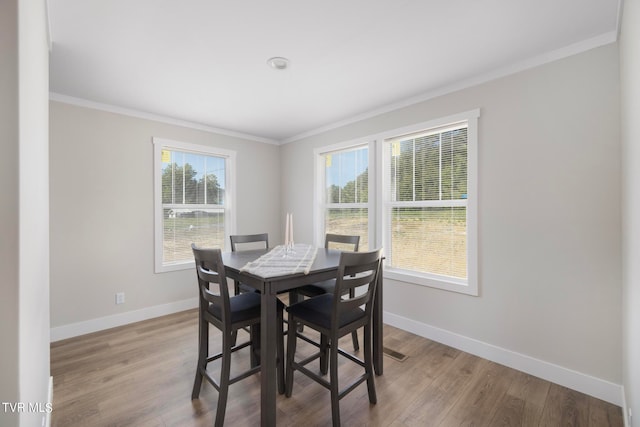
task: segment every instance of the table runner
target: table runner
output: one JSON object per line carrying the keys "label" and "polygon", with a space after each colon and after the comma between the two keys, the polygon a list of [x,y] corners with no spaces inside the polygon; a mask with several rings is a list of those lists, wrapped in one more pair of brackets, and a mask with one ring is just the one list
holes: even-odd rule
{"label": "table runner", "polygon": [[267,278],[291,274],[300,273],[308,274],[317,254],[317,247],[306,244],[296,244],[288,252],[284,246],[277,246],[266,254],[255,260],[247,263],[240,271],[250,273],[260,277]]}

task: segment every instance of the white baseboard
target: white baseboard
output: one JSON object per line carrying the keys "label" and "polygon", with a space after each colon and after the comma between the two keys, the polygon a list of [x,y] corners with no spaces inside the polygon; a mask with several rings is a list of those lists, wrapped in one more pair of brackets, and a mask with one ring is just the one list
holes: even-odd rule
{"label": "white baseboard", "polygon": [[620,385],[519,353],[426,324],[415,321],[389,312],[384,312],[384,322],[390,325],[489,360],[563,386],[619,406],[623,406],[623,387]]}
{"label": "white baseboard", "polygon": [[[53,377],[51,376],[49,377],[48,390],[48,394],[47,399],[48,407],[52,408],[53,402]],[[51,411],[47,411],[45,416],[45,420],[43,426],[50,427],[51,425]]]}
{"label": "white baseboard", "polygon": [[622,403],[622,411],[624,423],[624,427],[631,427],[631,421],[629,418],[629,409],[628,409],[626,397],[625,390],[624,386],[622,386],[622,391],[621,395]]}
{"label": "white baseboard", "polygon": [[145,320],[186,310],[198,307],[198,298],[189,299],[122,313],[57,327],[51,328],[50,333],[50,340],[53,342],[86,334]]}

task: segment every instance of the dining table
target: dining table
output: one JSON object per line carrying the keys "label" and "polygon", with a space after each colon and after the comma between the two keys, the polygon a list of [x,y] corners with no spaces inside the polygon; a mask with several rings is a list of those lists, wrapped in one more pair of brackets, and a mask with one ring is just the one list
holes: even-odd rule
{"label": "dining table", "polygon": [[[261,322],[260,345],[261,373],[261,426],[276,426],[277,364],[276,355],[277,335],[277,295],[308,284],[336,278],[337,274],[341,251],[335,249],[317,248],[313,262],[306,272],[290,273],[285,273],[275,276],[266,277],[246,271],[245,266],[268,254],[272,249],[263,249],[228,252],[223,252],[222,256],[227,277],[241,282],[259,291],[261,295]],[[373,322],[372,333],[374,370],[377,375],[383,375],[383,342],[382,274],[379,273],[373,311]]]}

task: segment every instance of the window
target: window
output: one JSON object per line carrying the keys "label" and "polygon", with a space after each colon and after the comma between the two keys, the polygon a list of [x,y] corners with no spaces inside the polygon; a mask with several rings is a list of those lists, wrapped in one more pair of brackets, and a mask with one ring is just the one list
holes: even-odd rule
{"label": "window", "polygon": [[156,272],[160,272],[191,268],[193,264],[191,242],[199,246],[224,248],[233,227],[234,222],[231,209],[233,197],[233,174],[235,162],[235,153],[230,151],[154,138],[155,190],[155,258]]}
{"label": "window", "polygon": [[369,144],[360,144],[353,146],[341,146],[324,149],[316,152],[317,162],[316,177],[317,199],[316,224],[316,244],[324,245],[324,235],[328,233],[354,235],[360,235],[360,250],[365,250],[369,247],[370,217],[373,213],[370,207],[370,185],[369,159],[370,153]]}
{"label": "window", "polygon": [[384,138],[382,145],[383,167],[383,243],[385,250],[385,275],[392,278],[477,295],[476,260],[476,152],[476,126],[478,111],[415,127],[412,131]]}
{"label": "window", "polygon": [[462,113],[365,137],[369,142],[346,142],[316,149],[314,207],[315,245],[324,245],[324,233],[357,234],[361,237],[360,250],[382,247],[384,251],[384,276],[390,279],[478,296],[477,247],[477,145],[479,109]]}

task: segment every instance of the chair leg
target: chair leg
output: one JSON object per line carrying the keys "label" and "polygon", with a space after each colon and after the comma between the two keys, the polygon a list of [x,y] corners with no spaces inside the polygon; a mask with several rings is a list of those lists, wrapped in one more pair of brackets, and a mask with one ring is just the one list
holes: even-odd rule
{"label": "chair leg", "polygon": [[[260,347],[260,324],[249,326],[250,340],[250,365],[252,369],[260,364],[260,358],[257,351]],[[232,334],[231,341],[231,346],[234,346],[236,342],[235,338]],[[233,332],[237,334],[237,331]]]}
{"label": "chair leg", "polygon": [[277,371],[277,378],[278,390],[279,394],[285,394],[285,373],[284,366],[285,368],[284,342],[284,329],[283,322],[284,324],[283,314],[283,310],[278,310],[277,317],[277,323],[278,327],[277,332],[277,364],[278,362]]}
{"label": "chair leg", "polygon": [[286,362],[285,389],[285,393],[286,397],[291,397],[293,384],[293,364],[295,359],[296,343],[297,336],[296,329],[296,325],[291,314],[290,313],[288,317],[289,331],[287,337],[287,349]]}
{"label": "chair leg", "polygon": [[206,368],[207,363],[206,361],[208,354],[208,322],[204,321],[200,315],[199,326],[198,351],[198,359],[195,378],[192,393],[192,399],[198,399],[201,388],[203,377],[203,372]]}
{"label": "chair leg", "polygon": [[[238,331],[236,330],[232,332],[231,337],[231,347],[236,346]],[[234,291],[234,295],[239,295],[240,293],[240,289],[239,282],[235,280],[233,281]]]}
{"label": "chair leg", "polygon": [[[358,338],[357,331],[353,331],[352,335],[352,339],[354,351],[359,351],[359,348],[360,350]],[[355,297],[355,293],[354,289],[350,289],[349,292],[349,298],[352,299]]]}
{"label": "chair leg", "polygon": [[330,383],[331,401],[332,423],[333,427],[339,427],[341,423],[340,422],[339,394],[338,373],[338,365],[337,361],[338,353],[337,349],[338,349],[337,343],[332,342],[330,348],[330,364],[329,368],[330,372]]}
{"label": "chair leg", "polygon": [[223,352],[219,385],[220,383],[215,422],[215,427],[223,427],[224,423],[228,393],[230,376],[231,354],[231,334],[223,333]]}
{"label": "chair leg", "polygon": [[367,386],[369,399],[370,403],[375,404],[377,403],[377,397],[375,387],[373,366],[372,345],[372,332],[370,324],[367,324],[364,328],[364,347],[365,345],[364,354],[365,369],[367,376]]}
{"label": "chair leg", "polygon": [[296,290],[292,290],[290,291],[289,292],[289,305],[292,305],[302,300],[301,296]]}
{"label": "chair leg", "polygon": [[[295,290],[293,290],[289,292],[289,306],[295,304],[304,300],[304,296],[300,294]],[[297,329],[298,332],[303,332],[304,325],[301,323],[299,323]]]}
{"label": "chair leg", "polygon": [[320,338],[320,357],[319,361],[320,365],[320,371],[322,375],[326,375],[328,370],[329,354],[328,338],[326,335],[322,334]]}

